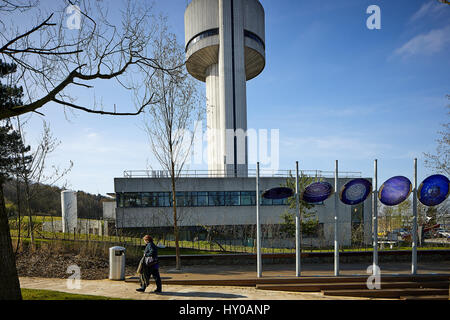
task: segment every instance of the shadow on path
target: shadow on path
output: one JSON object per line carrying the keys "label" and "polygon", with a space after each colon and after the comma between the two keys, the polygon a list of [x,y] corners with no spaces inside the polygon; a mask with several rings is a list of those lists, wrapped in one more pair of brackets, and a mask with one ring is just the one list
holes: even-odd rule
{"label": "shadow on path", "polygon": [[[216,298],[231,299],[246,298],[248,297],[242,295],[232,294],[213,292],[198,292],[194,291],[190,292],[176,292],[164,291],[160,293],[157,295],[164,296],[186,297],[203,298]],[[155,293],[150,293],[153,294]]]}

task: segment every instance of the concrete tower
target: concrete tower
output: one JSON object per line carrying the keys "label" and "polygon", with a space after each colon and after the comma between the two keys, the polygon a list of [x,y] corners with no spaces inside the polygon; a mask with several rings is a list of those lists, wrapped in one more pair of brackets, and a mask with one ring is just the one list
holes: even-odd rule
{"label": "concrete tower", "polygon": [[189,73],[197,79],[206,83],[208,146],[208,168],[215,175],[235,176],[244,177],[248,175],[248,161],[246,133],[247,129],[246,92],[246,81],[255,77],[263,71],[265,64],[265,33],[264,10],[258,0],[192,0],[185,11],[185,36],[186,66]]}

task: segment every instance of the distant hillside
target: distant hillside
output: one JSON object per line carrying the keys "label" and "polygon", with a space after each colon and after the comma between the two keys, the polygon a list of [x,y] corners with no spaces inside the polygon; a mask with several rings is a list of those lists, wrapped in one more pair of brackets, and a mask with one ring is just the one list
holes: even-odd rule
{"label": "distant hillside", "polygon": [[[31,207],[35,215],[46,215],[61,216],[61,192],[64,189],[57,187],[41,184],[37,185],[33,185],[32,187],[35,191],[31,203]],[[106,197],[99,194],[97,195],[90,194],[82,191],[77,191],[77,196],[78,218],[87,218],[98,219],[102,217],[102,202],[107,201],[111,201],[111,198]],[[9,213],[17,212],[18,208],[17,189],[16,181],[9,181],[4,186],[4,193]],[[20,187],[21,201],[21,215],[25,214],[24,198],[25,190],[23,183]]]}

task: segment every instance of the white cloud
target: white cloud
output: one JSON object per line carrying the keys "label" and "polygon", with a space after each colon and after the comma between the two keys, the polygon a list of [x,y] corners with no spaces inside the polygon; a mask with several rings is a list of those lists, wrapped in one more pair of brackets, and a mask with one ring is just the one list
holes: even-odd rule
{"label": "white cloud", "polygon": [[394,55],[400,56],[404,58],[410,57],[416,55],[431,55],[439,52],[445,49],[450,43],[450,25],[441,29],[434,29],[427,33],[423,33],[418,35],[414,37],[399,48],[394,51]]}
{"label": "white cloud", "polygon": [[411,22],[416,22],[416,21],[425,17],[431,15],[434,17],[442,13],[446,10],[446,6],[436,1],[430,1],[425,3],[411,16],[410,21]]}

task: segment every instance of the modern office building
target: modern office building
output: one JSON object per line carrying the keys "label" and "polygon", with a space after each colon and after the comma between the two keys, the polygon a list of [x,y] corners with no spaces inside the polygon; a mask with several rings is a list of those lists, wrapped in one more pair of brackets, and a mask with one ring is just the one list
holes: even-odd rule
{"label": "modern office building", "polygon": [[[228,237],[244,243],[254,236],[254,227],[256,223],[256,177],[214,177],[180,177],[177,182],[177,205],[178,225],[181,231],[181,238],[187,240],[205,237],[207,228],[213,227],[220,231],[222,237]],[[173,209],[171,203],[171,187],[170,178],[152,178],[150,173],[127,171],[124,177],[114,179],[114,186],[116,194],[116,206],[108,210],[105,215],[114,216],[118,229],[141,231],[152,229],[153,232],[163,231],[171,235],[173,223]],[[339,236],[341,245],[349,245],[358,237],[365,243],[370,243],[371,227],[372,201],[370,197],[360,205],[348,206],[339,201]],[[290,209],[286,200],[270,200],[260,197],[260,213],[265,245],[284,246],[286,242],[281,241],[280,228],[283,221],[282,215],[287,211],[295,214],[295,209]],[[313,246],[331,246],[334,240],[334,195],[310,210],[315,213],[307,219],[317,220],[317,232],[302,236],[309,239],[307,243]],[[260,191],[286,184],[289,175],[282,177],[260,177]],[[349,181],[350,177],[338,179],[341,186]],[[334,185],[331,171],[325,180]]]}
{"label": "modern office building", "polygon": [[191,0],[185,12],[185,37],[186,67],[189,73],[195,78],[206,83],[208,151],[208,169],[214,176],[223,175],[229,177],[246,177],[248,173],[247,133],[246,81],[255,77],[261,73],[265,65],[265,34],[264,9],[258,0]]}

